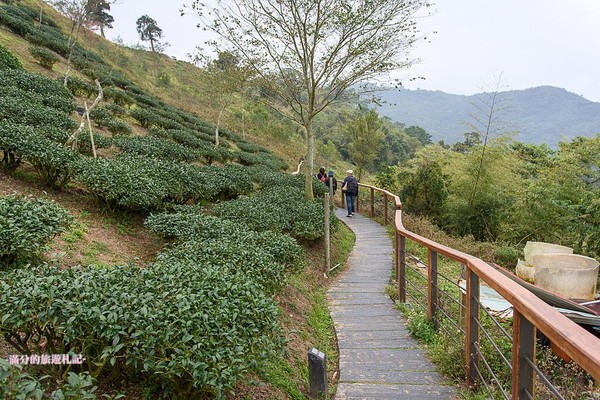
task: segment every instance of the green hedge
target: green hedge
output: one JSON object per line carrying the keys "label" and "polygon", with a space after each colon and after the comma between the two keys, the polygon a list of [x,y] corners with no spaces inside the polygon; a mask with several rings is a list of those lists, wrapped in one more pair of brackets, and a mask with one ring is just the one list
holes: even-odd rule
{"label": "green hedge", "polygon": [[[129,369],[133,372],[145,372],[156,377],[167,390],[183,398],[211,395],[219,397],[241,377],[258,366],[282,345],[276,305],[254,281],[239,274],[225,275],[222,268],[208,264],[199,265],[185,260],[170,259],[141,269],[134,266],[103,268],[92,266],[62,270],[46,266],[17,270],[5,275],[0,284],[0,330],[10,342],[19,344],[23,353],[44,353],[47,345],[57,353],[82,353],[86,359],[85,367],[94,378],[104,371]],[[56,376],[63,372],[61,366],[53,365],[45,372]],[[25,343],[21,338],[32,333],[31,339]]]}
{"label": "green hedge", "polygon": [[151,109],[141,108],[134,108],[129,111],[130,116],[137,120],[143,128],[148,128],[155,127],[153,128],[174,129],[183,129],[183,126],[175,121],[164,117],[155,112]]}
{"label": "green hedge", "polygon": [[51,50],[46,49],[48,48],[37,46],[29,46],[29,53],[39,62],[41,66],[47,69],[51,70],[54,65],[58,62],[58,56]]}
{"label": "green hedge", "polygon": [[0,121],[0,149],[3,154],[2,163],[5,168],[13,170],[19,166],[22,160],[31,163],[44,184],[54,187],[64,187],[70,180],[73,173],[72,167],[78,157],[76,153],[56,142],[43,136],[43,132],[39,131],[32,127],[28,126],[13,124],[6,121]]}
{"label": "green hedge", "polygon": [[167,160],[192,162],[199,159],[200,155],[192,149],[172,141],[152,136],[137,136],[133,137],[119,137],[115,138],[114,144],[124,152],[131,154],[156,158]]}
{"label": "green hedge", "polygon": [[[323,202],[320,198],[310,201],[305,200],[304,190],[296,187],[282,185],[262,190],[255,195],[250,197],[241,198],[224,203],[216,204],[212,211],[217,216],[233,221],[244,222],[252,229],[258,231],[264,231],[269,230],[277,232],[289,232],[295,236],[307,240],[315,240],[324,236],[324,222]],[[332,215],[331,222],[333,230],[337,227],[338,220]]]}
{"label": "green hedge", "polygon": [[18,261],[23,262],[37,256],[44,250],[46,245],[56,236],[65,231],[73,219],[65,209],[52,202],[40,199],[31,199],[12,195],[0,198],[0,263],[6,264]]}
{"label": "green hedge", "polygon": [[90,98],[94,97],[95,98],[98,94],[98,89],[96,85],[87,80],[82,79],[71,75],[67,81],[67,87],[74,96],[78,96]]}
{"label": "green hedge", "polygon": [[[42,75],[21,70],[4,70],[0,77],[0,87],[3,91],[0,91],[0,96],[4,97],[6,92],[11,88],[12,92],[11,96],[26,99],[34,103],[42,104],[60,111],[66,114],[75,110],[75,104],[71,94],[60,82],[48,78]],[[51,125],[57,126],[53,122]]]}
{"label": "green hedge", "polygon": [[21,63],[19,61],[13,54],[0,44],[0,70],[22,69]]}
{"label": "green hedge", "polygon": [[211,216],[204,215],[200,207],[192,206],[178,206],[174,211],[150,215],[145,222],[146,227],[163,238],[176,239],[181,242],[193,241],[201,243],[208,240],[230,241],[236,243],[241,243],[250,248],[258,248],[270,254],[277,261],[284,264],[293,271],[297,271],[304,265],[303,260],[304,252],[294,239],[287,235],[269,231],[261,232],[256,232],[252,230],[245,224],[237,221],[235,222]]}
{"label": "green hedge", "polygon": [[112,100],[116,104],[122,107],[128,107],[132,106],[135,102],[127,93],[127,92],[121,89],[110,87],[104,88],[104,95],[107,100]]}
{"label": "green hedge", "polygon": [[169,207],[173,204],[183,204],[189,201],[198,202],[203,200],[212,201],[220,199],[224,200],[254,191],[251,178],[247,173],[232,167],[198,167],[190,164],[151,159],[142,157],[122,156],[112,159],[85,159],[76,164],[76,178],[99,198],[110,205],[145,211],[161,210]]}
{"label": "green hedge", "polygon": [[31,44],[49,49],[66,58],[68,57],[69,51],[69,47],[68,38],[57,29],[51,27],[43,26],[41,28],[37,28],[32,32],[26,35],[25,37]]}

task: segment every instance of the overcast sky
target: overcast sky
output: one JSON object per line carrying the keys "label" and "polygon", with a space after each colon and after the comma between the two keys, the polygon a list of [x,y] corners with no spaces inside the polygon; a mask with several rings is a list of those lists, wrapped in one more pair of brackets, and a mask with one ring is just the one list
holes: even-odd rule
{"label": "overcast sky", "polygon": [[[471,94],[495,87],[500,75],[504,88],[514,90],[546,85],[564,88],[590,100],[600,102],[600,0],[438,0],[434,6],[434,15],[418,19],[421,32],[427,39],[420,42],[413,49],[413,56],[422,60],[409,70],[402,73],[403,82],[406,87],[413,89],[441,90],[452,94]],[[156,20],[170,46],[164,52],[184,61],[197,45],[203,46],[206,34],[196,27],[197,19],[190,15],[181,18],[179,11],[185,3],[189,5],[191,0],[120,0],[110,8],[115,21],[112,29],[106,30],[107,38],[112,40],[119,36],[129,45],[140,42],[134,23],[144,13]],[[419,76],[426,78],[410,82],[409,78]]]}

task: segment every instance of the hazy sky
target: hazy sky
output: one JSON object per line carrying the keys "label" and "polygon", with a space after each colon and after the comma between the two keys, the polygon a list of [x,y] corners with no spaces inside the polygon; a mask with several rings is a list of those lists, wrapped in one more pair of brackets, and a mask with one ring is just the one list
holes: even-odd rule
{"label": "hazy sky", "polygon": [[[418,19],[421,32],[427,38],[416,45],[411,54],[422,61],[402,74],[404,85],[412,89],[440,90],[455,94],[471,94],[495,87],[500,75],[505,89],[524,89],[545,84],[564,88],[590,100],[600,102],[600,0],[438,0],[433,7],[434,15]],[[196,45],[203,46],[207,34],[196,28],[197,19],[190,15],[181,18],[179,10],[190,0],[118,0],[118,4],[112,5],[111,13],[115,19],[112,29],[107,31],[107,38],[112,39],[120,36],[126,44],[139,43],[139,37],[135,28],[135,20],[145,13],[156,20],[170,46],[165,53],[187,61],[186,54],[193,52]],[[410,77],[424,76],[425,80],[408,81]]]}

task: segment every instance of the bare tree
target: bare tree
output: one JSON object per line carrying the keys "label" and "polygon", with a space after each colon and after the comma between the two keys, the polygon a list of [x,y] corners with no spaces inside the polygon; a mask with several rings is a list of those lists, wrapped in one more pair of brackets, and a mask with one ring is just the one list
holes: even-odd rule
{"label": "bare tree", "polygon": [[95,8],[97,3],[104,0],[54,0],[51,4],[62,14],[71,20],[71,28],[68,41],[68,45],[69,51],[67,59],[67,68],[64,79],[64,84],[66,87],[72,68],[71,62],[73,51],[78,39],[80,29],[88,23]]}
{"label": "bare tree", "polygon": [[409,67],[413,61],[408,57],[408,51],[417,38],[415,18],[417,12],[429,3],[425,0],[372,0],[368,1],[342,0],[225,0],[216,2],[213,7],[209,7],[196,0],[190,6],[200,16],[201,26],[216,33],[222,43],[242,57],[245,64],[250,65],[262,80],[263,94],[274,107],[300,126],[305,135],[307,146],[306,192],[307,198],[313,198],[312,186],[315,140],[312,124],[314,117],[341,97],[348,88],[395,70]]}
{"label": "bare tree", "polygon": [[201,64],[205,67],[203,69],[206,74],[206,83],[205,88],[207,96],[211,99],[212,103],[218,106],[218,112],[215,125],[215,146],[219,146],[220,142],[219,132],[224,113],[234,100],[236,95],[243,92],[252,76],[252,69],[245,66],[240,63],[240,58],[234,53],[226,51],[219,53],[216,59],[212,59],[202,54],[199,49],[198,54],[191,60],[196,64]]}
{"label": "bare tree", "polygon": [[468,209],[472,209],[473,203],[476,196],[480,179],[484,172],[486,166],[485,161],[486,152],[488,143],[492,138],[501,134],[508,134],[505,120],[506,114],[512,110],[506,97],[502,90],[505,87],[502,80],[502,73],[496,79],[494,87],[490,90],[484,90],[478,102],[471,102],[476,111],[470,115],[474,122],[467,124],[471,131],[473,136],[477,135],[480,139],[481,143],[481,152],[478,165],[475,171],[475,175],[470,197],[469,198]]}

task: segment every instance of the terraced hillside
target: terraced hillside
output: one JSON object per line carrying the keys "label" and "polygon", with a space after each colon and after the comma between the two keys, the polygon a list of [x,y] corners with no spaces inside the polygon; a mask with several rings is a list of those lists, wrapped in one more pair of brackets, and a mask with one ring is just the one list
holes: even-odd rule
{"label": "terraced hillside", "polygon": [[[42,18],[35,2],[24,1],[0,7],[0,237],[0,398],[15,398],[19,395],[38,398],[43,393],[70,398],[94,398],[103,394],[111,398],[216,398],[302,397],[307,392],[306,347],[319,345],[335,361],[335,345],[325,303],[319,241],[324,236],[322,200],[305,201],[302,177],[284,173],[288,163],[272,151],[224,128],[218,146],[214,146],[214,126],[205,118],[167,102],[88,47],[71,43],[65,32],[66,21],[42,5]],[[350,235],[332,219],[333,230],[347,243]],[[325,187],[315,179],[313,190],[316,196],[324,194]],[[63,86],[69,58],[74,70]],[[348,249],[335,252],[340,261]],[[281,148],[276,152],[289,159]]]}

